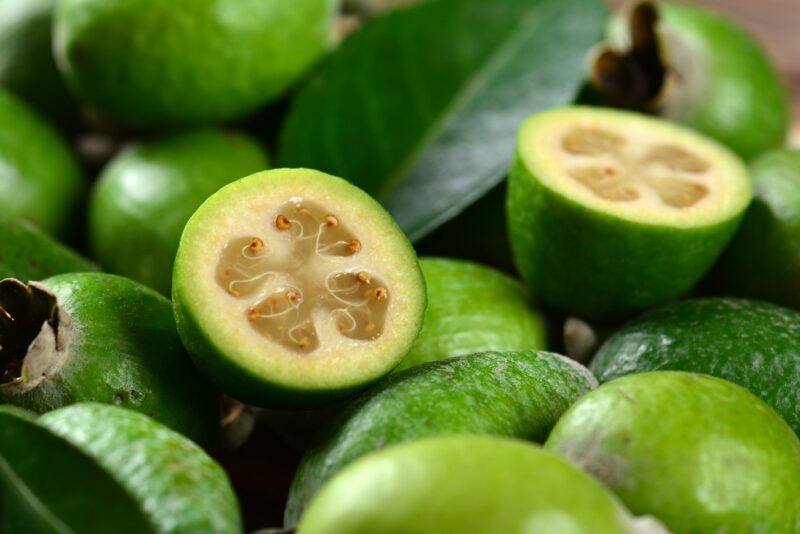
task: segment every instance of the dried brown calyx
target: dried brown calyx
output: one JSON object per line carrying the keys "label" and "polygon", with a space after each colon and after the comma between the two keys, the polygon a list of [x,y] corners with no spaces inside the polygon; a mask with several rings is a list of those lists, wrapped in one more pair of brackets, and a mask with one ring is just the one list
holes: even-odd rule
{"label": "dried brown calyx", "polygon": [[[264,337],[294,352],[309,353],[320,347],[318,328],[321,321],[332,322],[341,336],[349,339],[370,340],[379,337],[383,331],[390,295],[389,289],[374,273],[356,262],[363,250],[363,245],[356,234],[344,224],[336,214],[311,201],[294,198],[281,207],[272,224],[261,236],[244,236],[231,239],[221,253],[217,267],[217,282],[230,296],[247,304],[244,314],[251,326]],[[274,248],[265,236],[274,231],[290,243],[288,250]],[[349,266],[341,264],[344,259],[353,259]]]}
{"label": "dried brown calyx", "polygon": [[592,86],[606,102],[605,103],[614,107],[647,111],[655,111],[665,86],[670,70],[663,57],[660,40],[655,29],[659,19],[657,7],[652,2],[639,2],[629,12],[630,49],[621,51],[608,48],[602,49],[595,58],[592,67]]}
{"label": "dried brown calyx", "polygon": [[48,371],[61,362],[67,345],[69,332],[69,317],[59,309],[55,296],[40,285],[34,282],[27,284],[14,279],[0,280],[0,387],[11,387],[24,383],[35,385]]}
{"label": "dried brown calyx", "polygon": [[[688,149],[675,144],[655,142],[648,145],[646,140],[637,140],[635,153],[628,145],[627,139],[611,131],[595,127],[574,126],[561,139],[562,150],[570,157],[567,174],[599,197],[614,202],[626,202],[638,200],[647,188],[653,191],[664,205],[677,209],[691,207],[709,195],[709,188],[701,182],[700,177],[711,170],[711,166],[707,161]],[[642,146],[646,147],[644,153],[640,153]]]}

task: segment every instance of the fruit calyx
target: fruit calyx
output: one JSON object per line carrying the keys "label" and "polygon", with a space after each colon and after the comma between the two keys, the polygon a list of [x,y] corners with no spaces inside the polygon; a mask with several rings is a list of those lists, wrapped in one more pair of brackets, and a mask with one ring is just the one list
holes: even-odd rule
{"label": "fruit calyx", "polygon": [[44,286],[36,282],[24,283],[15,279],[0,280],[0,387],[7,391],[21,393],[34,387],[61,367],[66,359],[72,336],[72,323],[69,315],[59,307],[55,296]]}
{"label": "fruit calyx", "polygon": [[[387,286],[366,267],[359,265],[357,259],[363,248],[362,241],[334,214],[320,205],[301,198],[292,198],[282,206],[272,223],[274,229],[288,241],[288,248],[276,246],[259,236],[236,237],[229,240],[221,254],[217,268],[217,282],[231,297],[248,303],[245,312],[246,321],[263,337],[293,352],[308,354],[318,348],[320,343],[317,331],[318,320],[332,320],[343,337],[359,340],[374,340],[382,334],[390,296]],[[343,264],[344,260],[352,265],[348,268]]]}
{"label": "fruit calyx", "polygon": [[652,2],[644,1],[638,3],[631,8],[628,21],[630,37],[630,44],[628,50],[616,50],[607,46],[600,49],[593,58],[591,66],[591,80],[593,87],[615,107],[642,111],[655,112],[668,84],[671,69],[664,60],[660,37],[656,29],[659,19],[658,9]]}

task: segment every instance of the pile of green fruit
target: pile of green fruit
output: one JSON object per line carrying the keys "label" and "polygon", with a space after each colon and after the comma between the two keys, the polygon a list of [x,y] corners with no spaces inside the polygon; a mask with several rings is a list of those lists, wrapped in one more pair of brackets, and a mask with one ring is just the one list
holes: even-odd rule
{"label": "pile of green fruit", "polygon": [[264,529],[287,533],[800,533],[800,151],[787,148],[790,108],[779,76],[758,42],[721,14],[683,5],[636,0],[612,15],[601,0],[0,0],[0,533],[234,533]]}

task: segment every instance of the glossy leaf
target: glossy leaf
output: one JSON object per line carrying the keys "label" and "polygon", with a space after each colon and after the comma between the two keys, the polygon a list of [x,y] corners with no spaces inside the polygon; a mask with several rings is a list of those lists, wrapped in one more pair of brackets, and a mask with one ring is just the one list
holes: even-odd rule
{"label": "glossy leaf", "polygon": [[585,53],[600,38],[607,9],[601,0],[434,0],[378,18],[348,39],[315,78],[296,96],[281,139],[279,158],[281,165],[313,167],[347,178],[381,200],[412,239],[418,239],[462,211],[503,179],[510,161],[519,124],[534,111],[571,102],[583,78]]}

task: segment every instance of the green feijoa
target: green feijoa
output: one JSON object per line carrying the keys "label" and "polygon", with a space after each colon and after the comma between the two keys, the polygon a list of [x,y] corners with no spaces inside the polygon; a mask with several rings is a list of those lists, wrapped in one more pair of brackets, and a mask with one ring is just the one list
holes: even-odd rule
{"label": "green feijoa", "polygon": [[400,533],[437,534],[444,532],[521,534],[540,532],[582,534],[664,532],[649,520],[650,528],[634,519],[612,494],[599,483],[558,456],[529,443],[506,438],[486,436],[448,436],[424,439],[392,447],[362,458],[335,477],[312,502],[298,529],[298,534],[323,534],[338,532],[351,534]]}
{"label": "green feijoa", "polygon": [[710,268],[733,235],[752,196],[747,170],[735,154],[708,138],[667,121],[629,112],[585,107],[569,107],[540,112],[523,123],[518,139],[516,159],[511,169],[507,202],[509,231],[516,264],[525,282],[534,289],[536,297],[550,306],[585,319],[610,322],[674,298],[691,289]]}
{"label": "green feijoa", "polygon": [[611,104],[651,111],[669,119],[685,124],[727,145],[744,158],[749,159],[769,149],[782,146],[787,137],[790,115],[788,97],[780,76],[761,45],[742,28],[718,13],[701,8],[664,2],[638,1],[615,17],[609,26],[609,43],[598,50],[592,61],[592,86]]}
{"label": "green feijoa", "polygon": [[709,287],[717,293],[763,299],[800,309],[800,150],[781,149],[764,154],[751,164],[751,174],[755,191],[755,199],[748,210],[737,234],[707,278]]}
{"label": "green feijoa", "polygon": [[145,416],[119,407],[90,403],[82,403],[50,412],[36,419],[22,411],[0,406],[0,510],[0,528],[3,532],[170,533],[194,533],[198,532],[239,533],[242,529],[238,506],[231,486],[222,468],[191,441]]}
{"label": "green feijoa", "polygon": [[509,351],[525,349],[546,349],[546,335],[544,319],[529,303],[525,289],[521,284],[507,275],[488,267],[465,261],[435,258],[420,258],[420,264],[426,283],[428,305],[424,316],[423,327],[416,341],[397,369],[401,370],[426,362],[485,351]]}
{"label": "green feijoa", "polygon": [[592,363],[592,369],[602,383],[626,374],[659,370],[691,371],[719,377],[745,387],[773,408],[800,436],[800,313],[763,302],[728,298],[690,299],[667,305],[632,321],[605,342]]}
{"label": "green feijoa", "polygon": [[333,0],[172,0],[59,0],[54,25],[54,46],[57,62],[69,86],[81,100],[121,123],[134,127],[152,128],[217,122],[244,116],[277,97],[315,62],[328,48],[330,27],[338,2]]}
{"label": "green feijoa", "polygon": [[55,0],[0,0],[0,85],[8,89],[33,105],[59,125],[72,129],[79,120],[78,106],[70,96],[56,67],[52,52],[52,34],[51,30]]}
{"label": "green feijoa", "polygon": [[217,391],[203,379],[184,350],[176,331],[169,301],[152,290],[122,277],[98,273],[70,273],[27,284],[11,279],[0,281],[0,403],[11,404],[41,413],[79,402],[98,402],[118,405],[143,413],[205,445],[213,440],[218,424]]}
{"label": "green feijoa", "polygon": [[32,222],[48,233],[64,235],[71,231],[70,225],[83,196],[85,184],[81,169],[66,143],[55,130],[25,103],[6,91],[0,89],[0,213],[10,218],[24,219]]}
{"label": "green feijoa", "polygon": [[81,272],[96,271],[97,267],[89,261],[24,220],[16,220],[0,215],[0,280],[7,278],[16,278],[23,281],[40,280],[58,274],[69,272]]}
{"label": "green feijoa", "polygon": [[169,296],[172,274],[172,265],[184,226],[196,209],[212,194],[228,182],[268,168],[267,154],[252,140],[240,134],[208,129],[166,136],[134,146],[115,157],[104,170],[92,194],[89,220],[90,244],[94,257],[107,270],[139,281]]}
{"label": "green feijoa", "polygon": [[661,371],[625,376],[602,385],[579,400],[558,421],[545,446],[565,456],[596,477],[617,494],[634,514],[647,514],[658,518],[673,532],[795,532],[800,522],[800,441],[785,422],[759,399],[741,387],[715,377],[681,372]]}
{"label": "green feijoa", "polygon": [[576,400],[597,384],[589,371],[575,362],[555,354],[531,350],[518,352],[477,354],[425,364],[392,376],[366,392],[340,413],[307,451],[296,473],[290,492],[285,515],[286,526],[296,525],[304,508],[323,484],[344,467],[363,455],[386,446],[423,437],[447,434],[489,434],[518,437],[542,442],[561,414]]}
{"label": "green feijoa", "polygon": [[309,169],[278,169],[255,174],[227,185],[208,199],[189,220],[182,236],[175,263],[172,291],[179,333],[199,367],[229,395],[251,404],[275,407],[319,404],[342,398],[368,386],[392,370],[408,352],[421,327],[425,305],[425,287],[414,250],[391,216],[372,197],[344,180]]}

